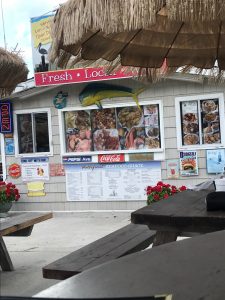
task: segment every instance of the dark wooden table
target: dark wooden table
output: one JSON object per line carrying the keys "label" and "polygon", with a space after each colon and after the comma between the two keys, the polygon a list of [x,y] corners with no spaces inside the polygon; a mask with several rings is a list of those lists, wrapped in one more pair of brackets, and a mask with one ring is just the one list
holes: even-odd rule
{"label": "dark wooden table", "polygon": [[2,236],[28,236],[31,234],[34,224],[44,221],[53,217],[53,213],[30,212],[10,212],[6,218],[1,218],[0,221],[0,265],[3,271],[10,271],[14,270],[13,265],[11,260],[7,249]]}
{"label": "dark wooden table", "polygon": [[147,296],[163,294],[172,294],[172,300],[215,300],[224,299],[225,293],[225,231],[220,231],[166,244],[120,258],[85,271],[61,282],[35,295],[35,297],[58,298],[93,298],[130,297]]}
{"label": "dark wooden table", "polygon": [[205,197],[210,192],[206,190],[202,191],[194,191],[188,190],[169,197],[169,198],[139,209],[131,214],[131,222],[137,224],[146,224],[152,230],[156,230],[156,236],[153,244],[154,246],[177,240],[177,236],[186,236],[199,234],[212,232],[225,229],[225,211],[215,211],[207,212],[206,208]]}

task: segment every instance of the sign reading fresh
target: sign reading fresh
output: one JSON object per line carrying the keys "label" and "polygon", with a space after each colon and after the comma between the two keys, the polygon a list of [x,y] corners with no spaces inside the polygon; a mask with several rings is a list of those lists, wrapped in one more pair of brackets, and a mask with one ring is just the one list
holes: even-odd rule
{"label": "sign reading fresh", "polygon": [[8,101],[6,102],[0,102],[0,132],[4,134],[8,133],[12,133],[13,131],[13,123],[12,108],[12,104]]}

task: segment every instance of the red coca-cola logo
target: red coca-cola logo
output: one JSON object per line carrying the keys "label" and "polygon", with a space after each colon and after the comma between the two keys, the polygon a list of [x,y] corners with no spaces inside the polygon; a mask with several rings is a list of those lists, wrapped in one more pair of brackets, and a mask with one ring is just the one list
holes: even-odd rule
{"label": "red coca-cola logo", "polygon": [[115,163],[124,162],[125,160],[124,154],[117,154],[109,155],[101,154],[103,155],[98,155],[98,162],[101,163]]}
{"label": "red coca-cola logo", "polygon": [[21,176],[21,170],[20,165],[19,165],[15,163],[13,164],[11,164],[8,169],[8,173],[10,177],[11,176],[13,178],[17,178]]}

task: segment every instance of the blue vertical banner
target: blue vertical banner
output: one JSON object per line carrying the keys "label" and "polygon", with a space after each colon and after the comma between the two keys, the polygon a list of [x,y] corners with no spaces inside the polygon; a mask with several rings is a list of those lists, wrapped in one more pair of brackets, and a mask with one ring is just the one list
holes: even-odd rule
{"label": "blue vertical banner", "polygon": [[9,101],[3,101],[5,102],[0,102],[0,132],[4,134],[9,133],[13,133],[13,120],[12,107],[12,103]]}

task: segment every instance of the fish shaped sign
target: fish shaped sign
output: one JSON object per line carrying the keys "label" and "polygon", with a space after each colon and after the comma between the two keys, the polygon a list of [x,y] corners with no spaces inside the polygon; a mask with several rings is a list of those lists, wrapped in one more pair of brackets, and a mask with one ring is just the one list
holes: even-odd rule
{"label": "fish shaped sign", "polygon": [[79,95],[79,99],[81,103],[82,106],[89,106],[95,104],[97,105],[99,109],[102,109],[101,100],[109,98],[109,99],[113,98],[122,97],[132,97],[136,103],[140,110],[140,106],[138,100],[138,95],[145,90],[145,88],[141,88],[134,90],[130,88],[127,87],[108,84],[102,83],[92,83],[87,85]]}

